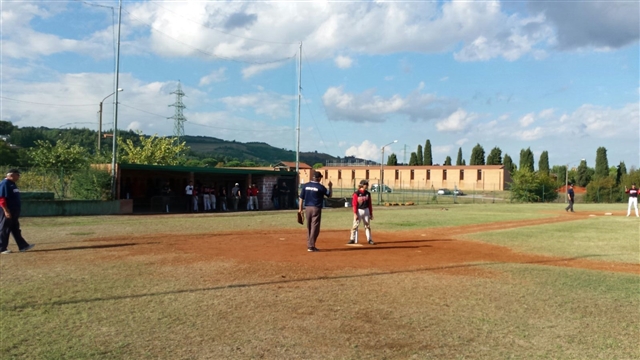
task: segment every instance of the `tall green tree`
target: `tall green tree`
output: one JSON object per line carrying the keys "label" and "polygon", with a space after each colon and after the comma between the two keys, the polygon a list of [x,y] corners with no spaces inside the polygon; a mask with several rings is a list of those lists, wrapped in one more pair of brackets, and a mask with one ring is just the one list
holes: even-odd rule
{"label": "tall green tree", "polygon": [[620,162],[618,166],[617,165],[616,178],[616,184],[618,185],[621,183],[623,176],[627,174],[626,166],[624,162]]}
{"label": "tall green tree", "polygon": [[458,166],[462,165],[463,159],[461,147],[460,147],[458,151],[456,162],[456,166]]}
{"label": "tall green tree", "polygon": [[607,156],[607,151],[605,147],[599,147],[596,154],[595,175],[596,179],[607,177],[609,174],[609,168]]}
{"label": "tall green tree", "polygon": [[543,151],[540,156],[538,170],[540,173],[548,176],[550,171],[549,160],[548,153],[547,151]]}
{"label": "tall green tree", "polygon": [[89,162],[89,154],[86,149],[77,145],[71,145],[63,140],[59,140],[53,145],[48,141],[36,140],[36,147],[29,150],[29,154],[32,160],[32,164],[37,167],[45,169],[62,170],[66,171],[86,168]]}
{"label": "tall green tree", "polygon": [[464,159],[462,159],[462,166],[466,166],[466,160]]}
{"label": "tall green tree", "polygon": [[0,165],[19,165],[18,152],[10,147],[6,142],[0,140]]}
{"label": "tall green tree", "polygon": [[418,165],[417,162],[417,154],[414,152],[412,152],[410,156],[409,165],[412,166]]}
{"label": "tall green tree", "polygon": [[15,128],[16,128],[12,123],[12,122],[1,120],[0,121],[0,135],[10,135]]}
{"label": "tall green tree", "polygon": [[534,172],[534,156],[530,148],[525,149],[521,149],[520,156],[519,169],[521,170],[525,170],[525,169],[531,172]]}
{"label": "tall green tree", "polygon": [[511,201],[522,202],[550,202],[556,200],[558,196],[556,189],[556,184],[552,178],[540,172],[536,173],[532,172],[525,168],[515,171],[512,175],[512,181],[510,184]]}
{"label": "tall green tree", "polygon": [[393,153],[388,156],[387,164],[386,165],[392,166],[396,166],[398,163],[397,157],[395,153]]}
{"label": "tall green tree", "polygon": [[418,145],[416,155],[417,159],[417,165],[423,165],[423,150],[421,145]]}
{"label": "tall green tree", "polygon": [[581,187],[586,187],[590,181],[591,179],[590,173],[587,164],[586,160],[582,160],[579,165],[577,169],[576,179],[576,185],[577,185]]}
{"label": "tall green tree", "polygon": [[430,141],[427,138],[424,149],[424,153],[423,164],[426,165],[433,165],[432,148]]}
{"label": "tall green tree", "polygon": [[505,153],[503,161],[504,169],[510,173],[508,174],[511,174],[516,170],[511,157],[507,154]]}
{"label": "tall green tree", "polygon": [[120,161],[124,163],[155,165],[179,165],[185,163],[185,155],[188,150],[185,142],[180,143],[176,138],[162,137],[158,137],[157,134],[150,137],[146,137],[140,133],[139,138],[141,145],[137,147],[131,139],[124,140],[118,139],[119,147],[121,155],[119,157]]}
{"label": "tall green tree", "polygon": [[444,165],[447,166],[451,166],[452,160],[450,156],[447,156],[444,162]]}
{"label": "tall green tree", "polygon": [[488,156],[487,157],[486,164],[489,165],[502,165],[502,153],[500,148],[498,147],[494,147],[490,152]]}
{"label": "tall green tree", "polygon": [[472,150],[470,161],[470,165],[485,165],[485,152],[482,146],[478,143]]}
{"label": "tall green tree", "polygon": [[557,180],[557,187],[564,186],[565,182],[565,179],[567,179],[567,167],[564,165],[555,165],[551,168],[550,173],[555,175]]}

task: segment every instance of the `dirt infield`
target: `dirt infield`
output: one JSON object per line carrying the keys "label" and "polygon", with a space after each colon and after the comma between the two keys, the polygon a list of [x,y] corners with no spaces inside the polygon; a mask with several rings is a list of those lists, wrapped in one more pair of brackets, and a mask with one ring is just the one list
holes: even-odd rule
{"label": "dirt infield", "polygon": [[[585,258],[567,258],[519,253],[506,247],[479,242],[462,240],[457,237],[467,234],[584,219],[590,214],[568,214],[552,218],[518,221],[512,221],[475,225],[424,229],[419,231],[374,232],[377,245],[345,246],[349,235],[348,230],[322,230],[317,245],[321,252],[309,254],[306,250],[306,230],[302,226],[298,229],[276,229],[265,231],[245,231],[185,236],[158,234],[133,237],[104,238],[85,240],[118,243],[125,242],[148,246],[128,246],[119,250],[125,252],[124,256],[160,255],[168,253],[186,255],[171,258],[167,264],[178,265],[220,259],[231,260],[241,263],[252,264],[265,262],[294,265],[302,273],[312,267],[317,274],[352,269],[357,270],[406,271],[419,269],[476,276],[492,276],[486,265],[508,263],[535,264],[616,272],[640,274],[640,265],[634,264],[596,261]],[[480,269],[477,264],[485,265]]]}

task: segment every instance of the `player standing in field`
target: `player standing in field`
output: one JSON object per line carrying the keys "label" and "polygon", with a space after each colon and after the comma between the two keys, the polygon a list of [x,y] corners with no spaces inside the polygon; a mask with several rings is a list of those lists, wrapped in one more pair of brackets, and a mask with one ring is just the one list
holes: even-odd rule
{"label": "player standing in field", "polygon": [[631,213],[631,209],[633,205],[636,215],[636,217],[640,217],[638,211],[638,201],[637,203],[638,190],[635,183],[633,183],[631,189],[627,189],[626,185],[625,188],[625,194],[626,192],[629,196],[628,207],[627,217],[629,217]]}
{"label": "player standing in field", "polygon": [[319,251],[315,246],[320,230],[323,202],[325,197],[332,197],[332,183],[329,181],[328,185],[330,189],[328,189],[318,182],[323,178],[322,173],[315,171],[312,180],[302,186],[299,197],[299,207],[298,212],[302,214],[304,205],[305,209],[304,209],[307,222],[308,237],[307,242],[308,252],[315,252]]}
{"label": "player standing in field", "polygon": [[568,205],[565,209],[565,211],[569,211],[574,212],[573,207],[575,195],[573,187],[573,184],[570,184],[570,187],[567,192]]}
{"label": "player standing in field", "polygon": [[370,245],[376,245],[372,239],[370,225],[370,221],[373,220],[371,195],[368,191],[369,184],[367,180],[360,180],[358,191],[355,191],[352,197],[352,204],[354,215],[353,225],[351,229],[349,244],[356,244],[358,240],[358,230],[360,221],[363,221],[367,240]]}

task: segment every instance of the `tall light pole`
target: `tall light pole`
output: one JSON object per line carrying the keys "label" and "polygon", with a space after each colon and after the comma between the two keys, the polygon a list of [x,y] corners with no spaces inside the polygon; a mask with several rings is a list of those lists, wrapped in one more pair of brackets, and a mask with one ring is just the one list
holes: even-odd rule
{"label": "tall light pole", "polygon": [[[98,136],[97,145],[97,151],[99,155],[101,148],[102,126],[103,101],[104,102],[108,97],[112,96],[115,92],[112,92],[112,93],[108,95],[104,98],[102,100],[100,103],[99,118]],[[123,91],[122,87],[117,89],[118,93]]]}
{"label": "tall light pole", "polygon": [[[576,162],[579,160],[576,160],[566,164],[565,179],[565,191],[568,191],[568,180],[569,164],[571,164]],[[567,198],[565,195],[565,203],[567,203]],[[585,161],[584,157],[583,159],[582,159],[578,161]]]}
{"label": "tall light pole", "polygon": [[383,170],[384,164],[384,148],[392,144],[397,143],[398,140],[394,140],[394,141],[381,147],[381,162],[380,167],[381,165],[380,175],[381,185],[380,183],[378,194],[378,203],[380,204],[382,200],[382,193],[384,190],[384,174]]}
{"label": "tall light pole", "polygon": [[115,82],[114,85],[114,107],[113,134],[112,138],[113,142],[112,153],[111,176],[111,194],[114,201],[117,197],[117,178],[116,180],[117,173],[116,169],[117,155],[117,125],[118,107],[118,103],[119,73],[120,40],[121,32],[121,20],[122,0],[119,0],[118,23],[118,30],[116,52]]}

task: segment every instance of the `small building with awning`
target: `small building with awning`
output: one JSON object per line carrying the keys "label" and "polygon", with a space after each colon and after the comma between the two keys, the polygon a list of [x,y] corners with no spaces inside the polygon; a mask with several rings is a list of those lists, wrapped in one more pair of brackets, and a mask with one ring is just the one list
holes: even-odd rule
{"label": "small building with awning", "polygon": [[[133,199],[134,212],[160,212],[163,208],[163,198],[162,189],[167,183],[171,191],[170,201],[172,210],[177,212],[186,211],[185,189],[191,180],[196,188],[211,187],[218,196],[225,189],[230,202],[231,190],[237,182],[243,195],[238,209],[245,209],[247,188],[254,183],[259,190],[258,199],[260,209],[273,209],[272,194],[273,185],[285,182],[288,188],[294,193],[297,188],[297,172],[275,167],[263,168],[219,168],[149,165],[128,164],[117,164],[116,169],[117,199]],[[289,203],[289,209],[294,207],[295,196],[290,196]]]}

